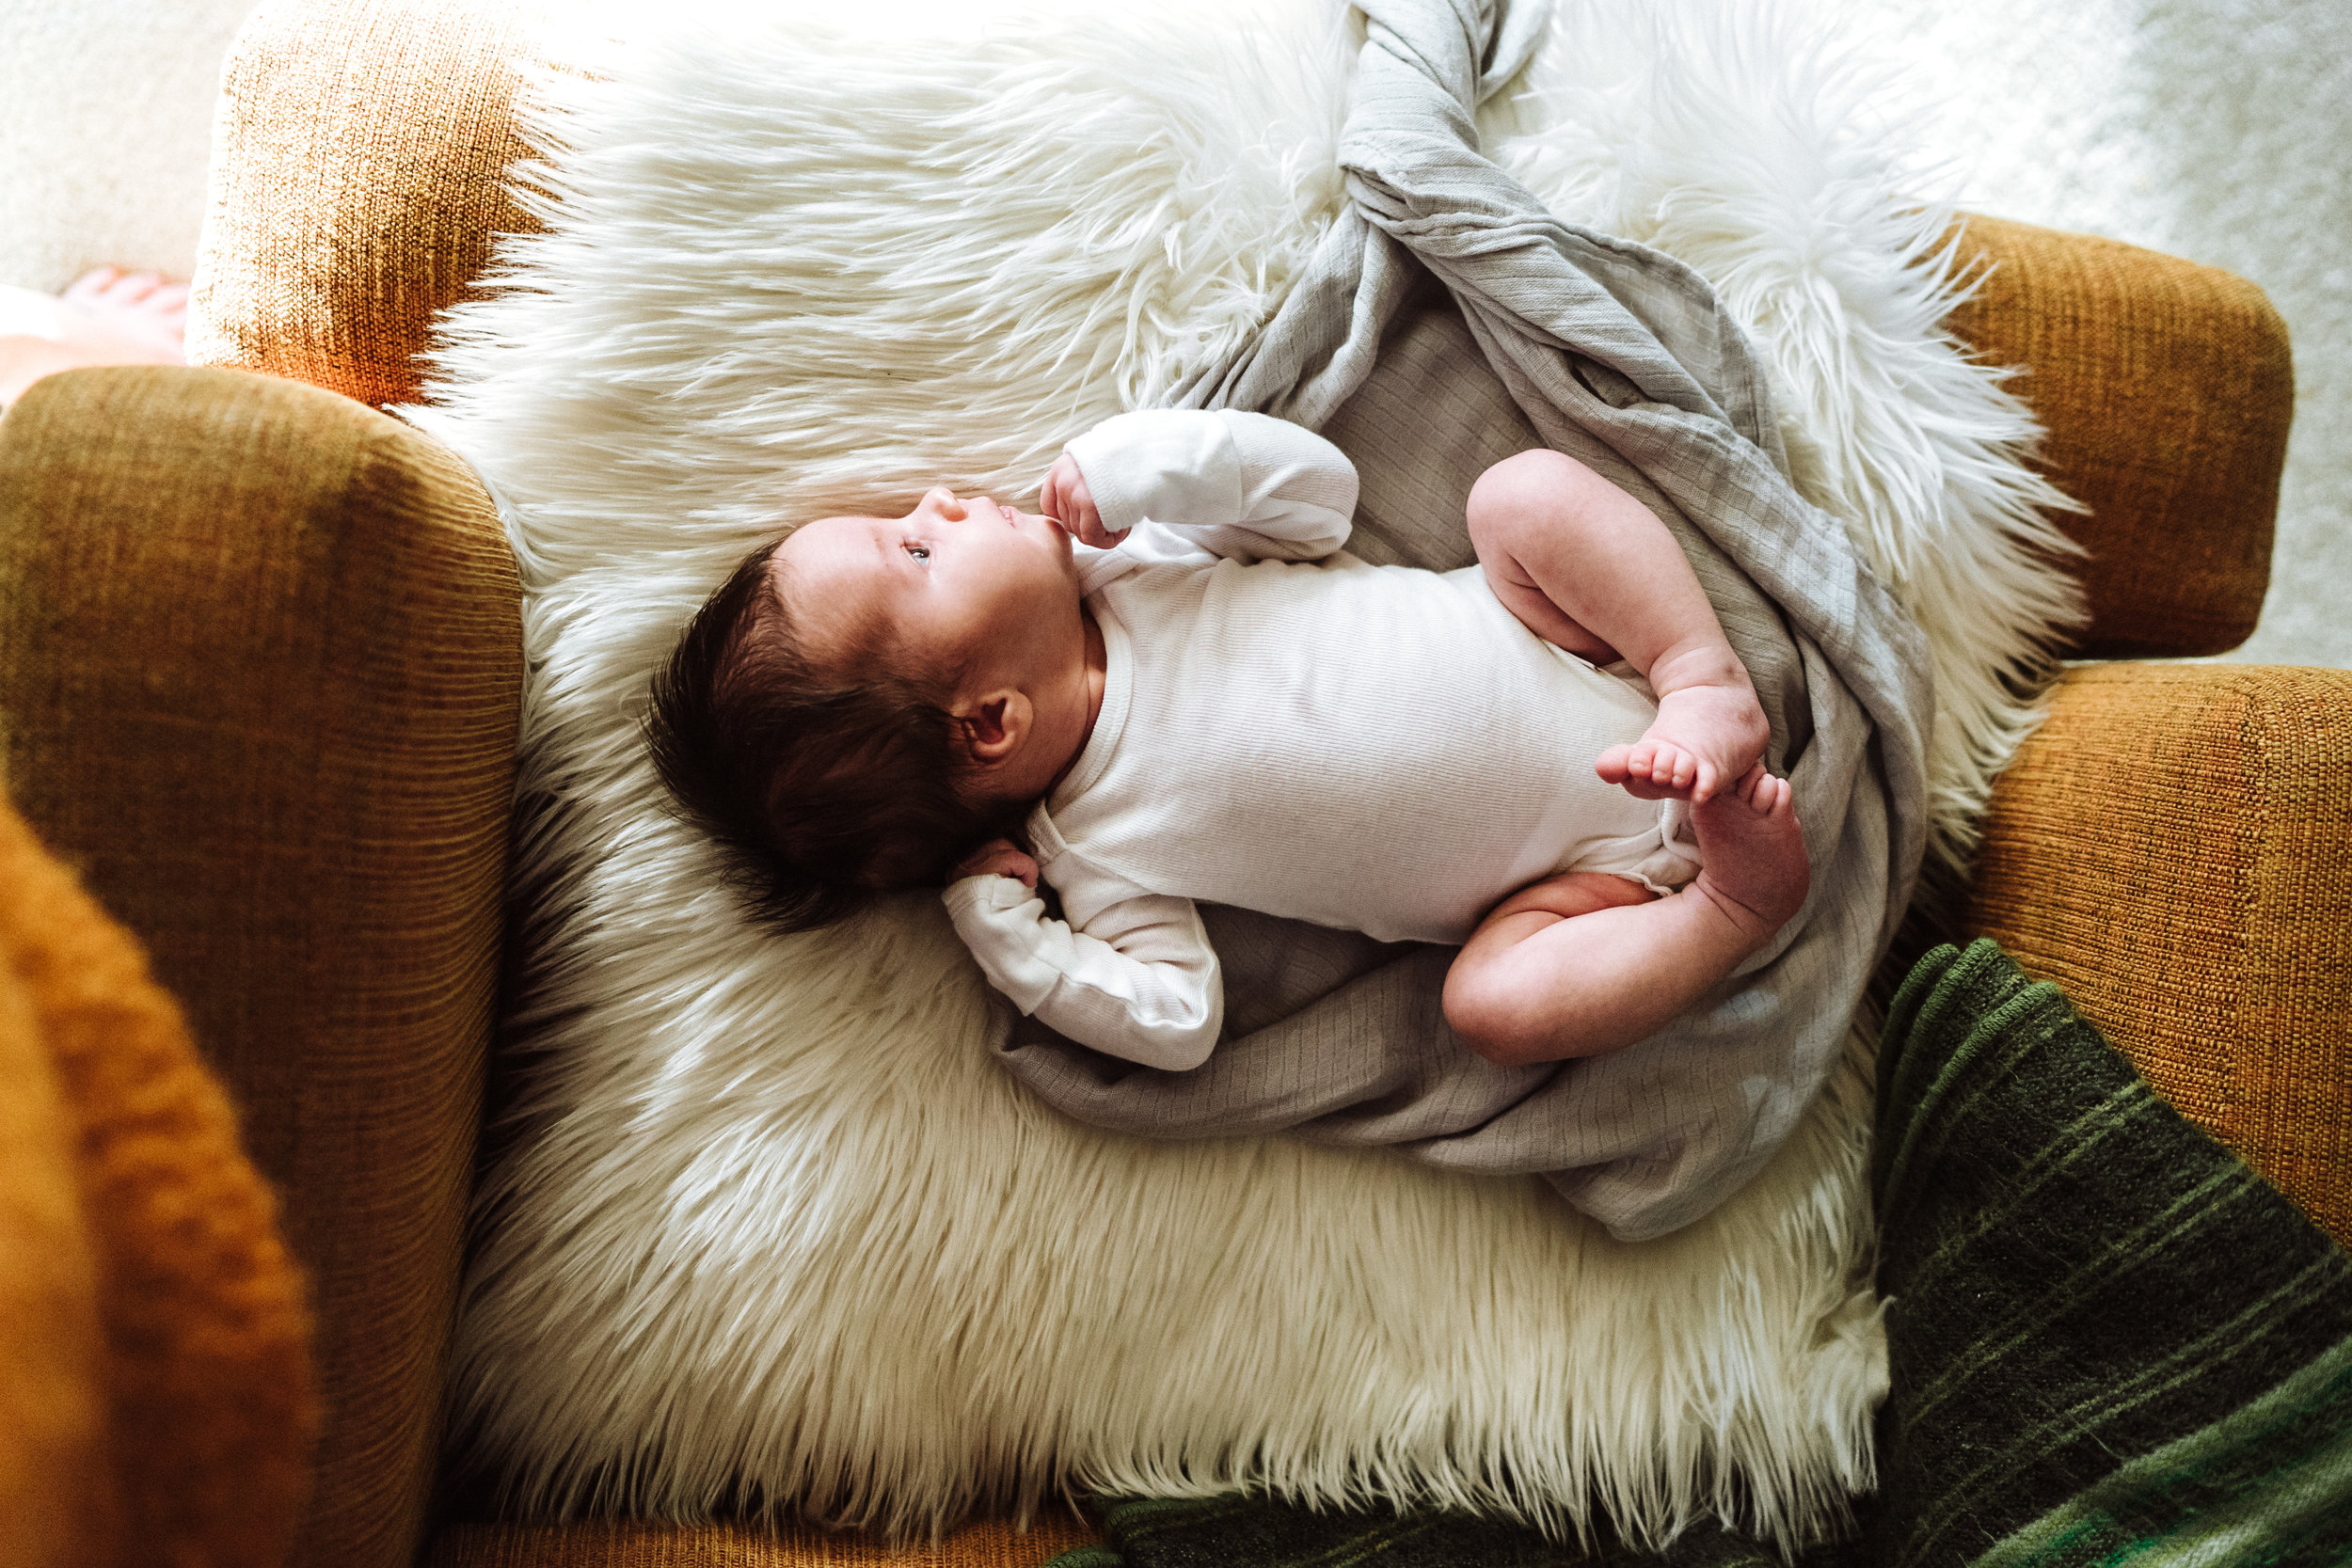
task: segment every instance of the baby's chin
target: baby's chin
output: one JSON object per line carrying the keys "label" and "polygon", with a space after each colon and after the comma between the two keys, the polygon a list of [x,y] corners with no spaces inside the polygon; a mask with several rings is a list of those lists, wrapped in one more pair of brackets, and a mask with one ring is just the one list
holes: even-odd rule
{"label": "baby's chin", "polygon": [[1078,566],[1075,555],[1076,539],[1061,522],[1049,516],[1036,515],[1039,522],[1043,524],[1049,537],[1053,540],[1073,584],[1078,580]]}
{"label": "baby's chin", "polygon": [[[1063,535],[1062,561],[1065,573],[1073,593],[1083,594],[1082,581],[1082,562],[1076,553],[1077,542],[1065,531]],[[1089,549],[1090,556],[1100,553]]]}

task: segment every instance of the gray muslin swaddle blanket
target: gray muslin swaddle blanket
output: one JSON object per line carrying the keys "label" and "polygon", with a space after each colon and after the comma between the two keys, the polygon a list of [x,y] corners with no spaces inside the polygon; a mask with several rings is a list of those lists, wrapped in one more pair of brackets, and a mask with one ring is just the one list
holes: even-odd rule
{"label": "gray muslin swaddle blanket", "polygon": [[1771,768],[1790,779],[1814,875],[1805,908],[1706,1006],[1623,1051],[1566,1063],[1503,1069],[1473,1055],[1451,1035],[1438,998],[1453,949],[1397,944],[1233,909],[1202,910],[1226,974],[1228,1035],[1202,1068],[1170,1074],[1096,1054],[1024,1018],[1001,1048],[1006,1068],[1067,1115],[1108,1128],[1164,1138],[1288,1133],[1332,1144],[1390,1146],[1441,1167],[1490,1174],[1540,1173],[1570,1201],[1628,1240],[1660,1235],[1697,1219],[1755,1175],[1793,1129],[1835,1065],[1868,977],[1903,915],[1926,843],[1925,752],[1933,700],[1917,626],[1856,555],[1843,528],[1791,487],[1760,360],[1703,278],[1660,251],[1564,222],[1481,153],[1472,112],[1533,54],[1546,12],[1525,0],[1359,0],[1369,25],[1340,149],[1353,201],[1251,352],[1182,389],[1183,405],[1263,409],[1326,431],[1364,468],[1356,551],[1370,559],[1446,569],[1471,560],[1460,501],[1484,466],[1526,445],[1547,444],[1585,461],[1649,504],[1681,541],[1772,720]]}

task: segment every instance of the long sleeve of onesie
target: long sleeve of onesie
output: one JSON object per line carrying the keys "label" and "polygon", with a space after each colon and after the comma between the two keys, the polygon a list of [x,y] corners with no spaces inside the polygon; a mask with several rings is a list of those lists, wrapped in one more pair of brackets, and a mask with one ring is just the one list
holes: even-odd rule
{"label": "long sleeve of onesie", "polygon": [[[951,884],[945,897],[956,927],[993,985],[1022,1009],[1076,1041],[1141,1065],[1180,1071],[1204,1062],[1222,1030],[1222,988],[1218,964],[1192,900],[1056,875],[1078,873],[1075,861],[1041,843],[1039,859],[1075,924],[1051,918],[1041,896],[1011,877],[975,877]],[[1136,562],[1317,560],[1339,548],[1348,537],[1358,487],[1354,466],[1327,440],[1287,421],[1242,411],[1151,410],[1114,417],[1070,444],[1107,530],[1129,534],[1115,552],[1092,552],[1105,568],[1120,556]]]}
{"label": "long sleeve of onesie", "polygon": [[993,985],[1019,1007],[1073,1039],[1144,1066],[1182,1071],[1205,1062],[1222,1029],[1222,998],[1218,963],[1191,899],[1144,894],[1122,899],[1092,914],[1082,931],[1048,915],[1041,895],[1011,877],[978,876],[953,882],[945,895],[952,921]]}
{"label": "long sleeve of onesie", "polygon": [[1143,410],[1113,417],[1069,444],[1108,531],[1145,531],[1122,543],[1121,552],[1141,560],[1224,558],[1241,561],[1315,561],[1342,547],[1350,534],[1359,484],[1353,464],[1330,442],[1298,425],[1264,415],[1239,411]]}

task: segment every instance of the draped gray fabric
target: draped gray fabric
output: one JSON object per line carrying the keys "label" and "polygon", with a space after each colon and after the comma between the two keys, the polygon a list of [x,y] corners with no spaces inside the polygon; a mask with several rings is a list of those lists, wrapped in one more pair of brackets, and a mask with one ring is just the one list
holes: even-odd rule
{"label": "draped gray fabric", "polygon": [[1471,1055],[1450,1033],[1438,1001],[1452,949],[1396,944],[1229,908],[1203,911],[1226,970],[1228,1033],[1206,1066],[1166,1073],[1104,1057],[1022,1019],[1001,1051],[1007,1069],[1072,1117],[1162,1138],[1290,1133],[1333,1144],[1386,1145],[1448,1169],[1541,1175],[1621,1238],[1649,1238],[1696,1220],[1754,1175],[1791,1131],[1836,1063],[1865,985],[1907,904],[1925,844],[1924,753],[1933,704],[1918,629],[1854,553],[1840,523],[1804,501],[1789,484],[1761,363],[1702,277],[1659,251],[1560,221],[1479,151],[1472,110],[1533,53],[1546,12],[1523,0],[1359,0],[1370,26],[1340,148],[1353,199],[1302,280],[1247,355],[1183,389],[1184,405],[1261,408],[1327,431],[1363,468],[1358,554],[1443,570],[1470,561],[1461,502],[1485,466],[1525,446],[1549,445],[1587,462],[1650,505],[1683,544],[1772,722],[1770,766],[1791,780],[1814,874],[1806,907],[1706,1006],[1625,1050],[1581,1061],[1506,1069]]}

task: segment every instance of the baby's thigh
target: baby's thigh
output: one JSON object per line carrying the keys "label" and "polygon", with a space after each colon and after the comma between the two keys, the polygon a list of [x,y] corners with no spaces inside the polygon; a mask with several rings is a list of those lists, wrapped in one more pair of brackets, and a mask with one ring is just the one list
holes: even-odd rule
{"label": "baby's thigh", "polygon": [[1443,984],[1443,1012],[1461,1041],[1476,1054],[1504,1066],[1585,1054],[1625,1042],[1606,1028],[1597,1035],[1586,1027],[1590,985],[1576,974],[1575,951],[1559,947],[1565,926],[1581,916],[1651,903],[1658,896],[1631,880],[1605,873],[1569,872],[1548,877],[1517,891],[1488,912],[1455,958]]}
{"label": "baby's thigh", "polygon": [[1530,449],[1487,467],[1473,484],[1466,503],[1466,523],[1474,544],[1492,545],[1518,552],[1549,542],[1555,534],[1579,539],[1601,509],[1610,483],[1577,460],[1554,450]]}
{"label": "baby's thigh", "polygon": [[1486,912],[1464,945],[1449,974],[1449,989],[1479,979],[1487,972],[1502,973],[1518,967],[1508,955],[1518,943],[1561,922],[1603,910],[1646,904],[1659,896],[1638,883],[1611,873],[1570,871],[1547,876],[1514,892]]}
{"label": "baby's thigh", "polygon": [[1650,903],[1659,895],[1632,879],[1606,872],[1568,871],[1548,875],[1514,892],[1485,915],[1470,941],[1498,924],[1526,913],[1542,913],[1557,918],[1569,918],[1601,909]]}
{"label": "baby's thigh", "polygon": [[1568,602],[1580,562],[1589,564],[1596,546],[1586,527],[1595,511],[1591,484],[1606,483],[1572,459],[1549,451],[1530,451],[1489,467],[1472,489],[1468,509],[1468,530],[1487,582],[1499,602],[1537,636],[1584,658],[1605,663],[1618,657],[1614,648],[1579,618],[1579,608]]}

